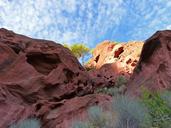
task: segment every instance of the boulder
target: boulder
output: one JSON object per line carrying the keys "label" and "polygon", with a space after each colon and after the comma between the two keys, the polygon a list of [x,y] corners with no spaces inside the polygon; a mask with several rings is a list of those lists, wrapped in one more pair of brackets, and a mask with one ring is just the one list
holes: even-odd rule
{"label": "boulder", "polygon": [[79,121],[86,121],[88,116],[87,110],[92,106],[97,106],[97,105],[103,108],[104,109],[109,109],[109,107],[112,101],[112,99],[110,96],[99,94],[92,94],[81,97],[76,97],[69,100],[64,100],[60,102],[52,104],[51,105],[47,104],[42,108],[43,109],[38,111],[41,111],[36,114],[38,114],[37,116],[41,115],[43,113],[40,113],[45,111],[47,112],[43,119],[44,121],[43,127],[48,128],[72,128],[73,125]]}
{"label": "boulder", "polygon": [[151,90],[153,91],[169,89],[171,90],[171,31],[169,30],[163,30],[165,31],[160,31],[156,32],[153,36],[146,40],[143,47],[139,62],[138,63],[128,84],[127,92],[133,94],[138,95],[142,92],[142,88],[146,88]]}
{"label": "boulder", "polygon": [[[79,109],[79,106],[74,109],[74,107],[69,110],[69,104],[72,105],[72,101],[68,101],[75,97],[79,97],[93,92],[92,81],[90,77],[75,57],[74,57],[69,49],[65,48],[61,45],[51,41],[37,39],[33,39],[22,35],[17,34],[11,31],[4,29],[0,29],[0,95],[0,116],[2,117],[0,123],[0,128],[6,128],[10,125],[21,120],[31,117],[35,117],[40,118],[43,122],[45,128],[53,128],[59,126],[62,128],[67,128],[62,125],[60,126],[60,123],[68,119],[63,118],[67,117],[67,113],[71,119],[70,113],[75,112],[76,117],[76,109]],[[62,109],[65,115],[62,119],[58,112],[55,121],[52,117],[51,111],[58,109],[58,106],[60,106],[59,110]],[[82,98],[78,99],[77,103],[86,102],[94,102],[99,101],[99,99],[93,96],[87,99],[87,101]],[[61,108],[61,103],[66,102],[68,108],[65,110]],[[82,104],[86,109],[88,103]],[[50,122],[55,125],[49,125],[49,121]],[[64,111],[71,111],[67,112]]]}

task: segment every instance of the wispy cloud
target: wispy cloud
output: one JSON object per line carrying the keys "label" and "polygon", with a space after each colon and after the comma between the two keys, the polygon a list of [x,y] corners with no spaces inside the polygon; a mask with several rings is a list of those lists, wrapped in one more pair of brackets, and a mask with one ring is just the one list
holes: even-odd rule
{"label": "wispy cloud", "polygon": [[116,2],[105,0],[98,1],[86,0],[53,0],[49,1],[45,0],[13,0],[9,1],[5,0],[0,0],[0,26],[8,28],[20,33],[28,35],[34,37],[49,39],[54,40],[58,42],[70,42],[68,43],[77,42],[94,43],[97,38],[104,38],[106,33],[112,25],[117,26],[124,12],[121,7],[120,7],[123,1],[119,0]]}
{"label": "wispy cloud", "polygon": [[141,2],[136,0],[75,0],[0,0],[0,27],[4,27],[12,30],[19,33],[27,35],[32,37],[48,39],[53,40],[60,43],[64,42],[71,43],[78,42],[82,42],[86,43],[90,46],[93,46],[100,41],[108,39],[121,41],[134,40],[143,40],[150,36],[154,32],[159,29],[169,29],[171,24],[171,4],[170,0],[141,0]]}
{"label": "wispy cloud", "polygon": [[140,2],[136,0],[132,0],[131,3],[125,5],[125,8],[129,8],[128,11],[129,13],[126,15],[127,17],[125,21],[124,23],[123,21],[122,27],[123,27],[127,26],[125,24],[129,25],[128,26],[128,29],[125,35],[125,36],[127,39],[136,40],[144,40],[148,38],[150,36],[156,31],[159,30],[168,29],[168,25],[169,27],[171,24],[171,4],[170,0],[155,0],[157,1],[151,0],[143,0]]}

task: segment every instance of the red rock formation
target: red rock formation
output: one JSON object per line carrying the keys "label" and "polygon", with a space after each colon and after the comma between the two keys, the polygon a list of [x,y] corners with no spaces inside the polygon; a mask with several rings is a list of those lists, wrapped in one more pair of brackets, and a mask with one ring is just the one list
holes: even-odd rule
{"label": "red rock formation", "polygon": [[[78,121],[82,121],[87,120],[87,112],[86,110],[91,106],[98,105],[106,109],[108,109],[109,105],[110,102],[111,104],[111,97],[106,95],[102,95],[92,94],[91,95],[87,95],[82,97],[76,97],[69,100],[64,100],[61,102],[54,104],[50,106],[47,105],[45,109],[49,108],[49,111],[45,110],[48,112],[44,117],[46,121],[44,127],[49,128],[72,128],[72,125]],[[37,113],[40,114],[41,116],[41,113]]]}
{"label": "red rock formation", "polygon": [[[62,46],[51,41],[42,40],[34,39],[21,35],[19,35],[5,29],[0,29],[0,96],[0,128],[6,128],[10,125],[20,120],[30,117],[35,116],[39,118],[43,121],[43,128],[68,128],[63,124],[67,124],[67,120],[71,120],[72,116],[70,114],[74,113],[74,119],[78,115],[90,105],[107,101],[109,100],[104,97],[99,95],[92,96],[88,96],[77,98],[77,96],[82,96],[86,94],[92,93],[92,81],[89,76],[85,71],[83,67],[79,64],[78,60],[74,57],[70,51]],[[52,114],[53,112],[58,111],[59,108],[61,115],[61,117],[59,113]],[[104,100],[102,101],[99,100],[104,98]],[[78,113],[75,112],[78,110]]]}
{"label": "red rock formation", "polygon": [[104,42],[98,45],[97,46],[94,50],[93,53],[93,57],[91,58],[87,67],[94,67],[95,69],[89,71],[90,76],[93,78],[96,84],[96,85],[109,86],[114,85],[115,81],[115,80],[119,75],[123,75],[129,78],[133,71],[139,59],[140,54],[143,44],[142,42],[134,42],[122,43],[116,44],[109,41],[104,41]]}
{"label": "red rock formation", "polygon": [[170,30],[166,30],[164,31],[159,31],[157,32],[151,37],[147,40],[146,41],[143,47],[139,62],[135,69],[130,81],[128,84],[129,85],[127,89],[128,91],[128,93],[139,94],[141,93],[141,88],[148,88],[152,90],[152,91],[166,89],[171,89],[171,32]]}

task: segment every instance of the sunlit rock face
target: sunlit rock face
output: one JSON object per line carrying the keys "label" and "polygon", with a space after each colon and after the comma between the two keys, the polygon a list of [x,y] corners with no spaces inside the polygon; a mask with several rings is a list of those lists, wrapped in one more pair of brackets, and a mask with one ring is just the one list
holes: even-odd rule
{"label": "sunlit rock face", "polygon": [[89,62],[86,66],[90,68],[94,68],[93,70],[89,71],[90,76],[93,77],[97,84],[95,85],[110,86],[111,86],[115,84],[115,80],[118,76],[123,75],[124,75],[128,80],[131,75],[139,59],[141,53],[142,47],[144,43],[142,42],[137,42],[119,43],[118,44],[108,41],[104,41],[96,46],[96,47],[93,51],[93,56],[89,61]]}
{"label": "sunlit rock face", "polygon": [[128,84],[129,85],[127,89],[128,91],[128,93],[139,94],[141,93],[142,88],[147,88],[153,90],[151,91],[167,89],[171,89],[171,32],[170,30],[166,30],[164,31],[159,31],[157,32],[151,37],[147,40],[146,41],[143,47],[139,62],[138,63]]}

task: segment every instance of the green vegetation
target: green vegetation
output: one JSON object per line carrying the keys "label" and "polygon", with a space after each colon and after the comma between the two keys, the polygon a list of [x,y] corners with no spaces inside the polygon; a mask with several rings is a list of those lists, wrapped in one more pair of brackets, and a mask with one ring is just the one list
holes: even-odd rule
{"label": "green vegetation", "polygon": [[120,89],[115,87],[109,87],[111,88],[105,87],[101,88],[97,88],[99,89],[95,90],[95,93],[99,93],[106,94],[112,96],[116,96],[121,93]]}
{"label": "green vegetation", "polygon": [[[143,89],[141,97],[137,98],[132,98],[126,95],[127,96],[120,94],[116,88],[117,87],[114,87],[109,89],[105,88],[101,89],[104,90],[98,93],[103,93],[108,94],[113,96],[113,101],[109,110],[103,110],[102,108],[95,106],[96,107],[91,107],[88,111],[88,117],[87,121],[83,122],[79,122],[75,124],[73,128],[171,128],[171,93],[170,91],[158,92],[152,92],[146,89]],[[122,83],[118,85],[122,86]],[[117,78],[120,79],[119,81],[123,78]]]}
{"label": "green vegetation", "polygon": [[115,98],[114,99],[110,110],[106,111],[103,111],[102,108],[95,106],[96,107],[91,107],[88,111],[88,121],[84,122],[78,122],[72,127],[75,128],[148,128],[152,125],[151,124],[149,120],[150,116],[148,113],[148,111],[138,100],[132,99],[127,96],[126,96],[120,95],[122,96],[118,96]]}
{"label": "green vegetation", "polygon": [[90,51],[91,54],[93,54],[93,53],[95,49],[96,48],[92,48]]}
{"label": "green vegetation", "polygon": [[121,95],[114,98],[112,105],[113,111],[117,112],[117,115],[118,121],[116,125],[117,126],[112,128],[150,128],[151,124],[150,120],[150,116],[148,112],[148,109],[137,99],[131,98],[128,96]]}
{"label": "green vegetation", "polygon": [[84,60],[85,54],[86,56],[89,52],[90,54],[90,49],[85,45],[81,43],[76,43],[71,45],[63,44],[64,48],[65,47],[71,50],[71,51],[75,56],[76,57],[78,58],[76,59],[80,59],[80,57],[84,66]]}
{"label": "green vegetation", "polygon": [[169,92],[155,92],[153,93],[147,90],[144,90],[142,97],[142,101],[149,110],[150,112],[150,114],[152,118],[152,125],[153,127],[151,128],[165,128],[169,126],[170,125],[171,127],[171,105],[170,107],[171,101],[170,103],[171,99],[171,93]]}
{"label": "green vegetation", "polygon": [[122,94],[126,87],[125,85],[127,82],[127,80],[124,76],[120,75],[122,76],[117,77],[115,81],[115,85],[112,87],[107,87],[99,88],[94,92],[99,93],[101,93],[113,96],[118,96],[116,95]]}
{"label": "green vegetation", "polygon": [[167,106],[171,108],[171,92],[169,91],[165,91],[162,93],[160,93],[160,98],[161,96],[162,100],[164,100]]}
{"label": "green vegetation", "polygon": [[39,120],[32,118],[28,119],[27,119],[21,122],[18,122],[18,123],[11,126],[9,127],[12,128],[40,128],[41,126]]}
{"label": "green vegetation", "polygon": [[127,82],[127,81],[126,77],[121,75],[122,76],[117,77],[115,82],[115,86],[118,87],[119,87],[126,84]]}
{"label": "green vegetation", "polygon": [[109,114],[109,110],[107,113],[107,111],[103,111],[102,108],[101,108],[97,106],[93,106],[95,107],[90,107],[88,111],[88,121],[86,122],[81,122],[81,121],[74,124],[73,128],[113,128],[111,127],[117,123],[114,123],[118,120],[115,119],[115,113],[111,113],[111,111]]}

